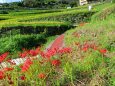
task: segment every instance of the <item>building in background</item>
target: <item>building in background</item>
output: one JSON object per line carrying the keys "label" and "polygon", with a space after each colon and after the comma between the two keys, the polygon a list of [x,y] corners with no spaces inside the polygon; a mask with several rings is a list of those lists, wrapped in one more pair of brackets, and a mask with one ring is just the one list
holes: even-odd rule
{"label": "building in background", "polygon": [[79,0],[80,5],[83,5],[88,4],[87,0]]}

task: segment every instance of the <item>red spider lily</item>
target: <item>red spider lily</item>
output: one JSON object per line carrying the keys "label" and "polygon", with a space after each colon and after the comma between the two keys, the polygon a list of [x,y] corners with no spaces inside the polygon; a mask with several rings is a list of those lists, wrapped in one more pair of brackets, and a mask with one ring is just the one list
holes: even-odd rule
{"label": "red spider lily", "polygon": [[5,67],[7,68],[3,68],[2,71],[6,72],[7,71],[11,71],[15,69],[13,68]]}
{"label": "red spider lily", "polygon": [[30,50],[29,53],[31,56],[35,56],[38,55],[38,52],[35,50]]}
{"label": "red spider lily", "polygon": [[83,44],[82,50],[85,52],[90,48],[90,44],[89,44],[86,42],[87,43]]}
{"label": "red spider lily", "polygon": [[43,58],[47,58],[50,59],[51,58],[50,53],[49,55],[46,51],[46,53],[42,51],[40,54]]}
{"label": "red spider lily", "polygon": [[86,43],[83,45],[83,47],[90,48],[90,44]]}
{"label": "red spider lily", "polygon": [[24,51],[24,52],[19,54],[20,57],[23,58],[27,57],[29,51]]}
{"label": "red spider lily", "polygon": [[34,64],[33,63],[30,58],[27,58],[23,65],[21,69],[23,69],[20,71],[25,72],[29,69],[29,67],[32,65],[30,64]]}
{"label": "red spider lily", "polygon": [[50,56],[54,56],[57,52],[56,49],[51,49],[53,50],[49,50],[48,49],[47,54],[50,54]]}
{"label": "red spider lily", "polygon": [[42,79],[46,78],[46,74],[43,73],[39,73],[41,74],[38,74],[38,78],[41,79]]}
{"label": "red spider lily", "polygon": [[4,79],[5,77],[5,75],[3,71],[0,71],[0,80]]}
{"label": "red spider lily", "polygon": [[107,51],[107,49],[101,49],[100,52],[101,54],[105,54]]}
{"label": "red spider lily", "polygon": [[83,47],[82,49],[85,53],[88,49],[87,47]]}
{"label": "red spider lily", "polygon": [[25,76],[21,76],[20,78],[21,80],[25,80],[27,78]]}
{"label": "red spider lily", "polygon": [[15,62],[11,60],[7,60],[7,62],[8,62],[12,65],[16,65],[16,63]]}
{"label": "red spider lily", "polygon": [[95,44],[91,44],[90,47],[91,48],[95,50],[99,49],[98,48]]}
{"label": "red spider lily", "polygon": [[40,47],[39,47],[34,50],[39,54],[41,52]]}
{"label": "red spider lily", "polygon": [[43,51],[39,54],[44,58],[48,58],[49,59],[56,54],[56,50],[54,49],[50,50],[50,48],[47,52],[43,52]]}
{"label": "red spider lily", "polygon": [[0,56],[0,63],[7,57],[9,53],[7,52],[3,54]]}
{"label": "red spider lily", "polygon": [[51,63],[53,66],[59,66],[61,63],[61,61],[59,60],[52,60]]}
{"label": "red spider lily", "polygon": [[70,47],[66,48],[63,48],[58,51],[58,53],[62,53],[60,54],[66,53],[70,53],[72,50],[72,48],[68,48]]}

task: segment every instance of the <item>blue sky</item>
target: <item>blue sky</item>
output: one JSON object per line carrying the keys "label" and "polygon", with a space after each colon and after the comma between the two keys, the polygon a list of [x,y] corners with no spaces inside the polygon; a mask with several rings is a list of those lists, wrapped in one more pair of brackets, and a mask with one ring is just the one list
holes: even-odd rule
{"label": "blue sky", "polygon": [[0,3],[7,2],[11,2],[22,1],[20,0],[0,0]]}

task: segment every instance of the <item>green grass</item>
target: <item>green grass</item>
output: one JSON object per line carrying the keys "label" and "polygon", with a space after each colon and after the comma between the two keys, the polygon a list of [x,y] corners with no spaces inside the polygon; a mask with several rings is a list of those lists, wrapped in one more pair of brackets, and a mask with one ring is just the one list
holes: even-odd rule
{"label": "green grass", "polygon": [[[115,58],[114,51],[115,53],[115,33],[114,35],[115,29],[114,30],[115,26],[115,10],[114,10],[106,16],[106,18],[100,21],[98,20],[93,20],[89,23],[83,26],[80,26],[75,29],[70,30],[66,32],[65,42],[67,46],[74,48],[74,52],[72,54],[73,58],[72,58],[73,70],[76,70],[73,72],[74,76],[76,75],[76,79],[74,79],[74,85],[77,82],[81,84],[83,83],[83,84],[90,86],[96,86],[94,85],[101,86],[113,86],[115,85],[114,80],[115,78],[113,78],[115,73],[113,72],[115,71],[114,67],[115,61],[113,61]],[[97,51],[95,50],[89,49],[89,50],[85,52],[81,52],[77,46],[76,43],[80,43],[81,47],[84,43],[95,43],[93,44],[97,45],[98,49]],[[103,55],[101,55],[99,51],[101,49],[106,49],[108,50],[107,54]],[[110,5],[110,9],[109,7],[104,9],[104,11],[107,11],[108,9],[111,10],[111,8],[113,9],[115,5],[111,6]],[[98,14],[102,12],[104,12],[102,11],[94,15],[95,16],[100,18],[102,16],[96,15]],[[78,37],[75,35],[72,34],[75,33],[80,34],[80,37]],[[83,81],[86,80],[88,81]],[[82,83],[80,83],[81,81]],[[74,73],[75,72],[77,73]]]}
{"label": "green grass", "polygon": [[[33,85],[42,86],[48,86],[46,85],[53,86],[78,86],[76,85],[85,86],[115,86],[115,54],[114,56],[115,48],[115,14],[114,10],[110,11],[110,13],[106,15],[106,18],[100,19],[103,16],[99,14],[105,12],[109,9],[110,10],[114,8],[114,4],[100,4],[96,6],[95,6],[94,10],[99,11],[99,12],[94,15],[91,19],[93,19],[87,23],[82,24],[84,25],[79,25],[74,29],[69,30],[65,33],[65,37],[64,41],[66,46],[72,48],[72,52],[71,53],[59,54],[59,53],[47,60],[47,59],[41,58],[41,56],[37,56],[37,59],[33,60],[32,59],[33,63],[27,72],[23,73],[19,71],[21,70],[19,66],[16,66],[14,70],[12,71],[8,71],[4,74],[11,75],[11,80],[15,83],[12,85],[16,86],[20,85],[20,86],[24,85],[28,85],[33,86]],[[21,40],[18,34],[17,36],[12,37],[12,40],[16,40],[17,43],[20,39],[22,44],[27,44],[27,47],[34,43],[30,41],[35,40],[39,40],[34,36],[36,35],[28,35],[26,36],[22,35]],[[70,11],[53,13],[43,14],[41,17],[50,17],[51,15],[52,14],[57,17],[61,15],[60,13],[62,13],[62,15],[68,14],[73,14],[79,12],[83,12],[81,11],[87,12],[86,7],[88,6],[83,6],[84,9],[82,10],[78,7],[81,10],[74,10],[77,8],[74,8]],[[59,59],[61,62],[60,66],[55,67],[51,65],[51,61],[55,59]],[[25,20],[30,20],[41,16],[36,14],[35,16],[28,16],[23,19]],[[9,85],[7,76],[6,75],[5,79],[1,80],[1,83],[6,84],[4,85]],[[45,73],[46,75],[45,79],[41,79],[37,76],[41,73]],[[56,37],[47,37],[48,41],[45,46],[45,47]],[[84,48],[84,44],[89,46],[92,47],[93,45],[93,48],[88,48],[88,50],[84,51],[83,48]],[[105,53],[100,53],[100,49],[101,50],[106,48],[107,52]],[[25,80],[21,80],[19,76],[25,76],[26,78]],[[13,21],[18,20],[24,20],[19,17]],[[29,40],[30,42],[29,43],[31,44],[26,43],[25,40]],[[39,62],[42,61],[46,60],[48,61],[42,63]],[[10,39],[7,36],[6,40]],[[5,43],[3,39],[1,42]],[[34,20],[34,22],[32,25],[36,22]],[[93,44],[94,45],[96,46],[94,48]],[[99,18],[100,20],[96,19]],[[108,7],[108,8],[105,7],[109,6]],[[44,23],[43,26],[45,26]],[[6,45],[8,44],[7,42]],[[11,45],[13,44],[12,42]]]}

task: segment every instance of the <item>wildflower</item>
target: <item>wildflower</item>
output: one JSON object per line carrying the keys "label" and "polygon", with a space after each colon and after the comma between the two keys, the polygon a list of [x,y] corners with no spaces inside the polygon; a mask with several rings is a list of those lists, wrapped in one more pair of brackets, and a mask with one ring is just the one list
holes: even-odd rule
{"label": "wildflower", "polygon": [[29,68],[31,65],[32,63],[33,65],[33,63],[30,58],[27,58],[23,65],[21,69],[22,69],[22,72],[26,72]]}
{"label": "wildflower", "polygon": [[69,48],[63,48],[58,51],[58,53],[62,53],[61,54],[65,53],[69,53],[73,50],[72,49],[68,47]]}
{"label": "wildflower", "polygon": [[87,47],[83,47],[82,49],[85,53],[88,49]]}
{"label": "wildflower", "polygon": [[41,74],[38,74],[38,78],[40,79],[44,79],[46,76],[47,75],[43,73],[39,73]]}
{"label": "wildflower", "polygon": [[24,51],[24,52],[19,54],[19,55],[21,58],[25,58],[28,54],[29,51]]}
{"label": "wildflower", "polygon": [[27,78],[25,76],[21,76],[20,78],[21,80],[25,80]]}
{"label": "wildflower", "polygon": [[35,56],[38,55],[38,52],[35,50],[30,50],[29,53],[31,56]]}
{"label": "wildflower", "polygon": [[5,77],[5,75],[3,71],[0,71],[0,80],[4,79]]}
{"label": "wildflower", "polygon": [[13,68],[5,67],[7,68],[3,68],[4,73],[5,72],[8,71],[11,71],[15,69]]}
{"label": "wildflower", "polygon": [[90,45],[87,43],[86,42],[83,46],[83,47],[88,48],[90,48]]}
{"label": "wildflower", "polygon": [[39,54],[44,58],[45,58],[49,59],[56,54],[56,50],[52,49],[54,50],[48,50],[47,52],[43,52],[43,51]]}
{"label": "wildflower", "polygon": [[97,50],[98,47],[94,44],[91,44],[90,47],[95,50]]}
{"label": "wildflower", "polygon": [[52,60],[51,63],[53,66],[59,66],[61,63],[61,61],[59,60]]}
{"label": "wildflower", "polygon": [[100,53],[105,54],[107,51],[107,49],[102,49],[101,48]]}
{"label": "wildflower", "polygon": [[0,63],[7,57],[9,53],[7,52],[3,54],[0,56]]}
{"label": "wildflower", "polygon": [[39,54],[41,51],[39,47],[34,50]]}

